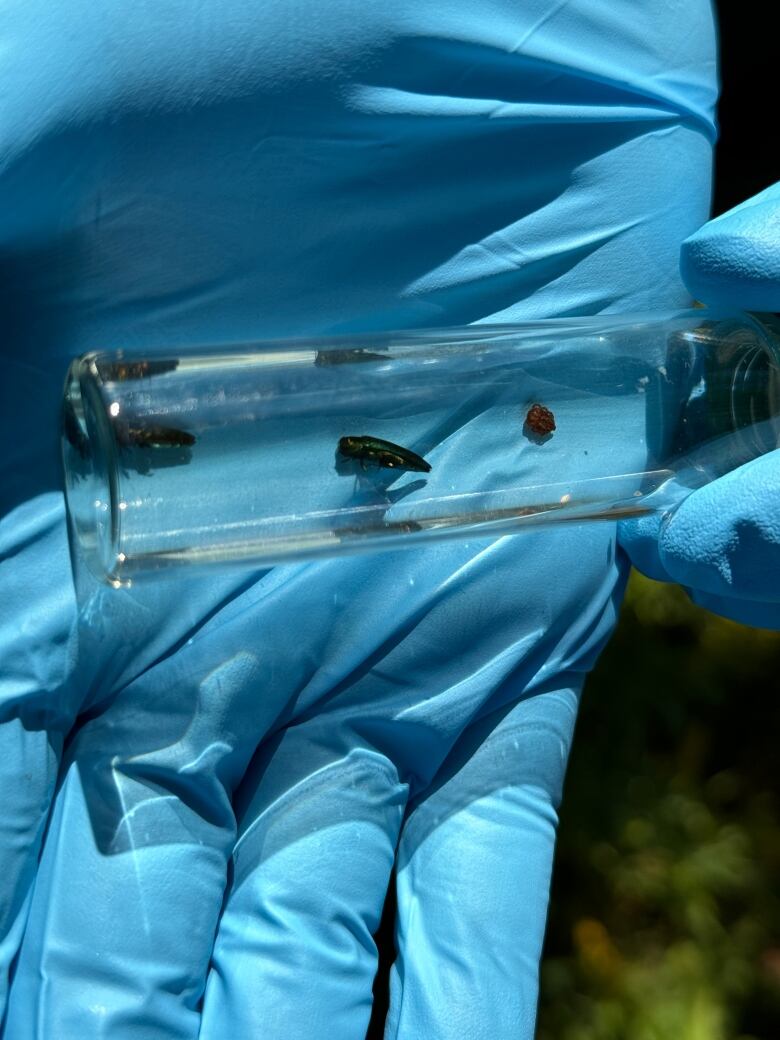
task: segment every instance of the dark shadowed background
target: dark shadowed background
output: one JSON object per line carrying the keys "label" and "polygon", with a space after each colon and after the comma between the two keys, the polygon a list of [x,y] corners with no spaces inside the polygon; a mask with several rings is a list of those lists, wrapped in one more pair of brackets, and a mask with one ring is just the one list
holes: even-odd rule
{"label": "dark shadowed background", "polygon": [[[780,1029],[780,789],[777,744],[780,733],[780,634],[742,627],[694,608],[680,588],[658,584],[633,574],[617,632],[587,684],[566,784],[542,977],[538,1040],[779,1040]],[[721,82],[713,216],[722,213],[780,178],[780,149],[777,142],[777,43],[758,0],[720,0]],[[387,971],[394,955],[392,937],[394,904],[391,887],[378,939],[380,962],[369,1040],[382,1037],[387,1001]]]}

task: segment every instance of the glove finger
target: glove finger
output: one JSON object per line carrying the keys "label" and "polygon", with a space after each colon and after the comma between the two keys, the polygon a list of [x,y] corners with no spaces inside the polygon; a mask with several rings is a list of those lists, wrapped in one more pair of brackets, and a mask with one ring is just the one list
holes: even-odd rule
{"label": "glove finger", "polygon": [[0,519],[0,646],[2,650],[2,672],[0,676],[0,721],[5,722],[26,703],[32,705],[23,718],[28,729],[55,725],[66,730],[72,722],[78,706],[62,705],[62,692],[77,655],[77,611],[75,591],[72,584],[63,495],[51,492],[26,503]]}
{"label": "glove finger", "polygon": [[701,593],[726,599],[737,599],[759,603],[776,604],[780,601],[780,520],[776,505],[780,497],[780,450],[756,459],[693,493],[665,521],[660,530],[659,551],[661,563],[672,579]]}
{"label": "glove finger", "polygon": [[538,990],[538,966],[543,941],[559,800],[576,714],[581,677],[576,676],[570,686],[550,689],[520,701],[499,720],[492,716],[466,733],[454,752],[444,779],[414,807],[403,830],[398,857],[397,960],[392,969],[390,1008],[385,1036],[390,1040],[410,1040],[429,1035],[441,1040],[488,1035],[497,1040],[533,1040]]}
{"label": "glove finger", "polygon": [[[239,654],[199,679],[194,690],[171,681],[161,684],[160,668],[151,670],[118,695],[106,711],[85,723],[71,740],[39,865],[28,921],[10,992],[5,1037],[92,1037],[193,1040],[199,1029],[199,1008],[225,888],[227,865],[235,838],[235,820],[228,794],[244,770],[275,710],[273,702],[258,703],[255,674]],[[254,706],[254,726],[247,724]]]}
{"label": "glove finger", "polygon": [[[18,951],[26,921],[44,825],[54,791],[62,742],[62,730],[68,727],[68,713],[59,694],[72,656],[76,612],[72,586],[61,579],[69,565],[61,495],[45,495],[18,508],[0,521],[0,712],[0,876],[3,880],[0,889],[0,1023],[3,1019],[9,971]],[[37,550],[38,566],[19,567],[19,558],[30,546]],[[34,704],[24,721],[8,717],[20,703]]]}
{"label": "glove finger", "polygon": [[764,603],[713,595],[695,590],[687,589],[688,593],[695,604],[722,617],[741,624],[756,628],[763,628],[773,631],[780,631],[780,603]]}
{"label": "glove finger", "polygon": [[618,542],[620,547],[628,556],[633,566],[643,574],[656,581],[669,582],[673,581],[661,560],[659,541],[664,520],[664,514],[651,514],[636,519],[621,521],[618,525]]}
{"label": "glove finger", "polygon": [[262,781],[247,778],[249,793],[234,857],[232,883],[219,928],[204,1003],[201,1040],[256,1036],[269,1040],[363,1039],[369,1021],[377,952],[372,936],[378,926],[409,788],[386,757],[363,743],[355,732],[340,741],[320,718],[287,730],[256,766]]}
{"label": "glove finger", "polygon": [[28,732],[18,720],[0,725],[0,789],[2,796],[0,815],[0,875],[4,879],[0,891],[0,1021],[2,1021],[6,1002],[9,970],[20,943],[26,919],[44,825],[56,779],[59,749],[44,731]]}
{"label": "glove finger", "polygon": [[780,524],[776,506],[780,493],[780,450],[754,460],[691,494],[670,515],[643,518],[619,524],[619,542],[637,568],[652,579],[678,582],[688,590],[694,602],[720,615],[745,624],[776,629],[780,620]]}
{"label": "glove finger", "polygon": [[[719,616],[741,624],[780,632],[780,603],[755,602],[739,598],[716,595],[682,585],[694,604]],[[658,540],[647,532],[637,533],[630,531],[620,535],[621,541],[636,567],[640,572],[654,580],[669,583],[676,581],[666,570],[661,562]],[[655,523],[660,529],[661,519],[656,517]]]}
{"label": "glove finger", "polygon": [[[11,987],[4,1037],[31,1040],[80,1036],[121,1040],[194,1040],[198,1034],[198,1009],[224,888],[226,852],[198,841],[196,836],[107,856],[91,839],[89,789],[75,765],[67,773],[52,814],[51,827],[42,856],[27,925]],[[182,810],[171,796],[166,807],[171,820]],[[159,828],[161,811],[158,804],[156,824]]]}
{"label": "glove finger", "polygon": [[713,305],[760,311],[780,311],[780,251],[777,244],[780,239],[780,181],[761,193],[708,223],[682,243],[680,269],[683,280],[694,298]]}

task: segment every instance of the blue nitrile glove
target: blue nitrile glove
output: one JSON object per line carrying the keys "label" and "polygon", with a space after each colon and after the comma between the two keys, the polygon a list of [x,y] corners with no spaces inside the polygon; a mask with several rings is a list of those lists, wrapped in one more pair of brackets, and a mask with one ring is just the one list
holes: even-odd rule
{"label": "blue nitrile glove", "polygon": [[[531,1038],[558,802],[582,683],[615,622],[625,572],[611,524],[574,525],[512,538],[474,540],[226,577],[207,574],[120,592],[92,589],[78,615],[68,559],[54,426],[67,358],[90,348],[241,341],[259,337],[674,307],[689,301],[678,275],[679,244],[708,214],[715,92],[714,33],[708,4],[526,0],[255,2],[9,0],[0,15],[3,348],[0,558],[0,774],[2,978],[9,977],[4,1039],[359,1038],[367,1027],[376,957],[373,939],[394,858],[398,867],[397,953],[387,1036]],[[489,475],[491,431],[468,424],[431,452],[463,451]],[[584,453],[570,451],[563,426],[548,446],[562,480],[586,474]],[[618,416],[587,431],[620,444]]]}
{"label": "blue nitrile glove", "polygon": [[[657,580],[674,581],[686,587],[694,601],[720,615],[757,627],[780,629],[780,449],[758,459],[691,494],[669,517],[652,516],[620,524],[620,542],[640,571]],[[697,299],[712,305],[764,312],[780,312],[780,182],[702,227],[682,244],[681,269],[685,283]]]}

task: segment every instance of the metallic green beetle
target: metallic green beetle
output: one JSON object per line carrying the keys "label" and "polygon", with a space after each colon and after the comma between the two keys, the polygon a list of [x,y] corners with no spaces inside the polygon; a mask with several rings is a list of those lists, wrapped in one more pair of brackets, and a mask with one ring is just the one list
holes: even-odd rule
{"label": "metallic green beetle", "polygon": [[395,468],[423,472],[430,472],[431,466],[425,459],[410,450],[388,441],[370,436],[363,435],[359,436],[345,436],[340,439],[338,445],[339,453],[348,458],[360,461],[364,468],[367,462],[386,468]]}
{"label": "metallic green beetle", "polygon": [[188,447],[196,443],[196,439],[194,435],[178,428],[154,425],[146,426],[133,426],[116,423],[117,439],[123,446],[134,446],[148,448]]}

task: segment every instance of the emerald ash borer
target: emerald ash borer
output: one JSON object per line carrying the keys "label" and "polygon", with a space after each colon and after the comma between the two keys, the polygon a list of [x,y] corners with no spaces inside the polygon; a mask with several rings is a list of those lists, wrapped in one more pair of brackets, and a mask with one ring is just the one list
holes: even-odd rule
{"label": "emerald ash borer", "polygon": [[121,445],[149,448],[185,447],[193,446],[197,440],[194,435],[178,428],[154,425],[144,426],[139,426],[116,424],[117,439]]}
{"label": "emerald ash borer", "polygon": [[143,379],[173,371],[178,367],[178,359],[148,359],[139,361],[128,361],[122,360],[110,362],[101,362],[99,366],[101,377],[107,380],[123,381]]}
{"label": "emerald ash borer", "polygon": [[353,362],[386,361],[390,359],[389,355],[371,352],[363,348],[347,348],[343,349],[320,350],[316,352],[314,364],[318,367],[324,367]]}
{"label": "emerald ash borer", "polygon": [[345,436],[339,440],[338,449],[341,456],[359,461],[364,467],[368,463],[387,468],[395,468],[423,472],[430,472],[431,466],[426,460],[412,451],[389,441],[365,435],[359,436]]}

